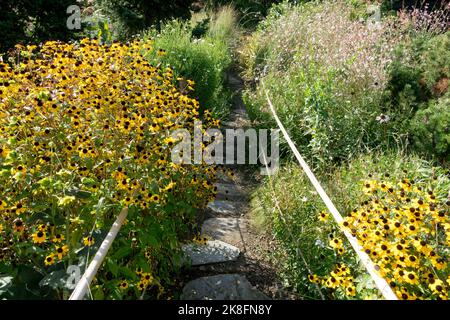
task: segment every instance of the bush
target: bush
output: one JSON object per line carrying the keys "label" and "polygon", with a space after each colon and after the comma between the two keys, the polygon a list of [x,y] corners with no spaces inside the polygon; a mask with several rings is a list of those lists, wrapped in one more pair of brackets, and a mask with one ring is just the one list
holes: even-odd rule
{"label": "bush", "polygon": [[[390,20],[375,28],[349,18],[353,7],[342,2],[329,2],[321,3],[311,2],[297,7],[285,3],[273,8],[267,19],[252,38],[248,47],[244,47],[242,59],[247,68],[245,75],[248,80],[263,81],[279,116],[302,153],[312,160],[315,165],[325,166],[331,162],[348,158],[362,150],[377,147],[385,141],[393,127],[390,123],[379,123],[376,118],[382,116],[381,94],[387,80],[384,70],[389,63],[391,53],[394,48],[395,34],[389,30]],[[274,127],[271,115],[267,113],[264,89],[260,84],[254,91],[248,90],[245,96],[251,118],[265,127]]]}
{"label": "bush", "polygon": [[417,149],[418,150],[426,154],[435,154],[447,164],[449,163],[450,159],[450,94],[447,95],[437,100],[433,100],[427,104],[429,107],[419,110],[411,121],[411,130],[413,137],[413,141]]}
{"label": "bush", "polygon": [[67,20],[69,16],[66,11],[69,6],[75,3],[71,0],[38,0],[34,1],[14,0],[3,0],[0,4],[0,53],[4,52],[18,43],[24,44],[29,42],[36,43],[48,40],[61,40],[66,41],[79,38],[79,33],[77,30],[69,30],[66,25]]}
{"label": "bush", "polygon": [[[180,77],[193,80],[196,85],[196,94],[201,106],[201,110],[210,109],[218,116],[223,117],[229,112],[229,95],[223,85],[225,73],[231,63],[230,51],[232,35],[236,32],[235,17],[230,9],[223,9],[211,21],[204,37],[196,40],[192,35],[194,25],[176,20],[164,24],[160,33],[154,28],[146,34],[145,38],[152,39],[154,46],[161,50],[152,52],[147,57],[151,63],[160,65],[164,67],[170,67],[175,71],[176,77]],[[180,88],[186,88],[185,80],[180,80]]]}
{"label": "bush", "polygon": [[269,9],[272,5],[281,1],[282,0],[217,0],[206,0],[206,8],[212,10],[228,5],[233,5],[239,13],[240,17],[240,22],[243,26],[248,27],[253,27],[257,25],[267,14]]}
{"label": "bush", "polygon": [[[446,265],[450,235],[448,192],[450,186],[449,173],[416,156],[405,156],[395,153],[377,153],[358,157],[341,167],[329,170],[329,174],[320,178],[325,189],[342,215],[346,217],[347,225],[380,268],[381,273],[391,284],[400,298],[419,296],[428,299],[448,297],[448,287],[446,283],[448,272]],[[305,298],[320,298],[315,282],[322,287],[322,294],[327,298],[376,298],[378,293],[365,270],[358,262],[353,251],[344,238],[338,226],[332,220],[322,201],[314,191],[307,177],[296,163],[281,170],[272,182],[268,180],[252,194],[252,206],[259,221],[274,234],[281,244],[281,250],[287,253],[281,273],[287,283]],[[405,254],[415,255],[418,266],[411,266],[408,261],[395,261],[402,255],[390,247],[402,241],[407,241]],[[381,247],[384,243],[390,248],[389,264],[379,259],[384,256]],[[422,217],[412,222],[407,219],[411,213],[411,206]],[[408,284],[407,275],[414,272],[416,282]],[[436,282],[427,281],[425,277],[431,272],[436,276]],[[400,221],[401,232],[395,232],[395,221]],[[441,293],[435,289],[438,282],[445,288]],[[413,233],[408,227],[413,224],[419,229]],[[380,235],[386,234],[386,238],[377,238],[376,231]],[[282,213],[272,209],[279,205]],[[307,267],[303,262],[300,252],[306,260]],[[359,224],[351,224],[359,217]],[[384,225],[390,226],[389,232],[385,230]],[[398,271],[403,271],[405,276],[399,276]],[[331,277],[335,277],[336,283],[331,281]],[[430,256],[432,249],[436,255]],[[362,237],[365,230],[367,237]]]}
{"label": "bush", "polygon": [[[119,43],[100,45],[95,41],[84,39],[79,43],[46,42],[41,48],[26,46],[13,59],[20,58],[20,64],[0,64],[0,230],[0,296],[15,299],[37,297],[66,299],[69,292],[66,286],[68,265],[79,266],[82,271],[98,248],[121,208],[129,207],[128,216],[91,288],[94,299],[134,299],[141,296],[152,298],[170,295],[164,290],[174,282],[173,274],[179,270],[181,258],[180,242],[188,238],[196,221],[197,209],[202,208],[214,197],[213,183],[215,168],[198,165],[188,168],[170,163],[171,146],[177,141],[169,133],[176,128],[192,128],[199,114],[199,103],[177,89],[173,71],[152,66],[142,57],[151,48],[147,43],[135,41],[127,45]],[[205,113],[204,126],[218,124]]]}
{"label": "bush", "polygon": [[125,39],[154,25],[159,25],[161,20],[167,20],[171,18],[177,17],[186,19],[190,17],[190,7],[193,1],[177,0],[169,0],[163,1],[155,0],[151,1],[145,0],[97,0],[96,5],[110,20],[113,25],[115,35],[120,39]]}
{"label": "bush", "polygon": [[423,152],[429,156],[436,156],[442,160],[448,157],[449,146],[447,137],[448,131],[448,119],[446,103],[448,94],[448,80],[450,76],[450,61],[447,53],[450,49],[450,32],[431,36],[427,34],[417,34],[407,40],[398,48],[393,62],[389,68],[389,79],[384,93],[385,97],[384,102],[386,113],[393,115],[397,129],[410,139],[416,150]]}

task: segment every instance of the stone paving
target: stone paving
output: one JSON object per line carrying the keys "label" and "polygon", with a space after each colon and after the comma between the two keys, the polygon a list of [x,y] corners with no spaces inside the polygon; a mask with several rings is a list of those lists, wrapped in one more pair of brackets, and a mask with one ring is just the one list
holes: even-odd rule
{"label": "stone paving", "polygon": [[[246,194],[240,187],[227,177],[218,176],[220,182],[216,184],[218,193],[215,201],[208,204],[207,212],[211,218],[205,220],[202,226],[202,235],[207,236],[209,239],[206,244],[190,244],[183,246],[183,250],[188,257],[192,267],[220,263],[235,261],[245,249],[242,237],[242,230],[245,220],[241,219],[248,204]],[[220,274],[220,269],[217,275],[198,278],[187,283],[183,289],[181,299],[186,300],[269,300],[267,296],[252,286],[245,276],[238,274]],[[246,121],[247,115],[239,96],[241,84],[237,78],[231,78],[230,84],[239,95],[234,104],[235,109],[231,114],[230,119],[224,127],[239,128]]]}

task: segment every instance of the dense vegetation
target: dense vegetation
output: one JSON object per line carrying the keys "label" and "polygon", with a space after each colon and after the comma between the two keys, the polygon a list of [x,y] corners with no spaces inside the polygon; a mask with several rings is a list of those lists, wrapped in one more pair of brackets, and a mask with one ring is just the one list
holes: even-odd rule
{"label": "dense vegetation", "polygon": [[[225,27],[235,30],[235,19],[227,20],[228,10],[213,16],[203,39],[190,37],[195,24],[174,21],[164,25],[160,34],[152,28],[143,40],[134,40],[125,44],[113,40],[115,36],[110,33],[98,40],[85,38],[73,43],[49,41],[39,45],[16,45],[4,59],[0,66],[0,234],[1,251],[0,258],[0,297],[17,299],[30,298],[66,299],[70,293],[68,267],[77,265],[82,273],[122,208],[130,208],[127,219],[91,289],[93,299],[171,298],[171,289],[184,260],[179,247],[195,233],[198,213],[214,197],[215,191],[213,184],[218,168],[202,165],[188,168],[170,163],[171,148],[177,141],[170,133],[177,128],[192,129],[195,120],[202,120],[204,127],[217,127],[220,121],[212,115],[213,106],[222,101],[220,116],[226,113],[225,109],[228,96],[221,91],[223,74],[230,63],[229,51],[231,36],[223,33]],[[171,32],[171,27],[183,32]]]}
{"label": "dense vegetation", "polygon": [[381,298],[379,293],[342,234],[344,229],[353,234],[400,299],[447,299],[450,286],[450,210],[450,53],[449,9],[446,1],[387,1],[339,0],[307,1],[245,0],[167,1],[119,0],[76,1],[82,10],[82,30],[67,29],[67,7],[74,1],[38,0],[2,0],[0,6],[0,298],[68,298],[67,268],[72,265],[84,269],[122,208],[129,208],[128,218],[90,290],[93,299],[171,298],[184,257],[179,247],[196,233],[199,213],[215,195],[214,181],[219,168],[205,165],[186,167],[169,162],[171,147],[178,141],[169,133],[176,128],[192,129],[196,119],[209,127],[218,127],[230,110],[232,92],[224,85],[226,73],[239,63],[245,83],[244,102],[254,127],[277,128],[266,102],[267,92],[288,132],[343,216],[345,223],[337,226],[295,160],[289,147],[281,140],[282,167],[277,175],[266,177],[252,195],[253,217],[261,229],[274,235],[279,245],[273,256],[286,287],[306,299],[350,299]]}
{"label": "dense vegetation", "polygon": [[[450,112],[448,83],[450,66],[448,58],[450,33],[448,9],[428,12],[426,7],[401,11],[397,14],[384,14],[380,22],[373,22],[365,4],[357,1],[324,1],[293,5],[286,2],[272,8],[268,17],[243,44],[241,60],[245,67],[245,78],[254,85],[245,94],[248,111],[255,123],[263,127],[276,127],[265,98],[268,92],[277,112],[302,154],[306,157],[341,213],[348,218],[345,226],[337,226],[297,164],[286,164],[278,175],[266,181],[254,194],[253,205],[256,219],[269,228],[281,242],[281,254],[286,257],[282,274],[289,286],[305,298],[374,298],[377,292],[364,269],[358,262],[339,229],[347,226],[376,264],[380,274],[387,279],[397,296],[403,299],[419,298],[448,299],[449,209]],[[286,160],[293,159],[289,147],[285,145],[281,147]],[[278,204],[282,212],[272,210]]]}

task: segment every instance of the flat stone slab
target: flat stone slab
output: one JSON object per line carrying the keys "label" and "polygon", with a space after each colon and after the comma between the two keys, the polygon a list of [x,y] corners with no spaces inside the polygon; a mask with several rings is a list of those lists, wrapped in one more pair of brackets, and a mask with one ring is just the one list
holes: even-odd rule
{"label": "flat stone slab", "polygon": [[209,203],[207,207],[207,208],[215,214],[224,215],[240,215],[244,206],[245,205],[241,202],[237,201],[221,200],[216,200],[214,201]]}
{"label": "flat stone slab", "polygon": [[197,244],[187,244],[182,247],[182,251],[187,255],[190,263],[194,266],[226,262],[231,261],[235,261],[240,254],[240,249],[234,246],[219,240],[208,241],[205,245]]}
{"label": "flat stone slab", "polygon": [[236,185],[231,183],[216,183],[215,185],[217,188],[217,194],[216,199],[221,200],[225,199],[226,200],[240,198],[245,198],[246,196],[244,192]]}
{"label": "flat stone slab", "polygon": [[210,237],[216,240],[219,240],[229,244],[231,244],[242,250],[244,249],[243,240],[241,235],[240,222],[238,218],[211,218],[203,222],[202,229],[202,234]]}
{"label": "flat stone slab", "polygon": [[238,274],[223,274],[212,276],[199,278],[189,282],[183,289],[181,297],[182,300],[270,300],[266,295],[253,287],[249,281],[245,277]]}

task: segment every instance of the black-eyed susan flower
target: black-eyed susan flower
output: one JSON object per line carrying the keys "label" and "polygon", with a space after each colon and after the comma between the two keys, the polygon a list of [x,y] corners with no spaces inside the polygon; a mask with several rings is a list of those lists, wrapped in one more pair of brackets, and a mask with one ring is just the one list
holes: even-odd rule
{"label": "black-eyed susan flower", "polygon": [[64,256],[67,255],[68,251],[69,250],[67,245],[62,245],[64,246],[59,246],[55,248],[55,254],[60,260],[63,259]]}
{"label": "black-eyed susan flower", "polygon": [[3,146],[0,146],[0,158],[5,158],[9,155],[10,151],[7,147]]}
{"label": "black-eyed susan flower", "polygon": [[15,232],[23,232],[24,230],[24,226],[25,228],[23,221],[20,219],[18,218],[14,220],[13,224],[13,228]]}
{"label": "black-eyed susan flower", "polygon": [[129,285],[127,281],[126,280],[122,280],[119,284],[119,287],[121,290],[125,290],[129,288]]}
{"label": "black-eyed susan flower", "polygon": [[44,260],[44,264],[47,266],[50,266],[54,264],[55,263],[55,259],[54,254],[49,254],[51,255],[46,256]]}
{"label": "black-eyed susan flower", "polygon": [[308,280],[312,283],[320,283],[320,278],[316,275],[312,274],[314,275],[309,274],[311,275],[308,275]]}
{"label": "black-eyed susan flower", "polygon": [[95,240],[92,236],[88,236],[83,238],[83,244],[86,246],[90,246],[94,245],[95,241]]}
{"label": "black-eyed susan flower", "polygon": [[56,234],[55,234],[52,240],[52,242],[56,243],[60,243],[65,240],[65,239],[64,235],[58,233]]}
{"label": "black-eyed susan flower", "polygon": [[152,283],[154,278],[153,278],[152,274],[148,273],[142,273],[141,278],[141,282],[145,283],[147,285],[151,283]]}
{"label": "black-eyed susan flower", "polygon": [[328,220],[329,216],[327,212],[323,211],[319,213],[319,217],[318,217],[321,222],[326,222]]}
{"label": "black-eyed susan flower", "polygon": [[46,233],[42,231],[38,231],[32,235],[33,242],[37,244],[40,244],[45,242],[46,240]]}

